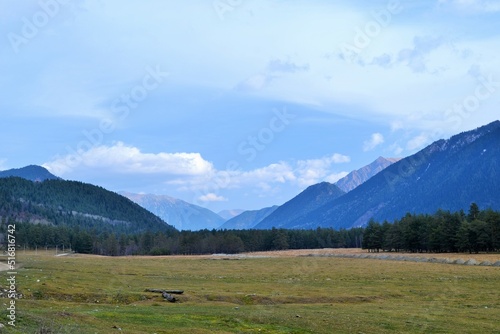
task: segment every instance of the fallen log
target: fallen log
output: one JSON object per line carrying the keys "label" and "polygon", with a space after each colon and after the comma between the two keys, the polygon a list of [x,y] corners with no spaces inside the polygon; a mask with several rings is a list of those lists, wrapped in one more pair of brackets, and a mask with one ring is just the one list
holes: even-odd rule
{"label": "fallen log", "polygon": [[165,293],[174,294],[183,294],[184,292],[184,290],[175,290],[157,289],[145,289],[146,292]]}

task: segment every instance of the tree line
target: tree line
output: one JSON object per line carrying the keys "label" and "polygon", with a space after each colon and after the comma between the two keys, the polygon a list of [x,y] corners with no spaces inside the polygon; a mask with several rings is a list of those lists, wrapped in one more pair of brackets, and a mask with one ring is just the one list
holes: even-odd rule
{"label": "tree line", "polygon": [[363,248],[368,250],[377,252],[381,250],[400,252],[467,252],[471,253],[500,251],[500,212],[489,209],[481,211],[476,203],[472,203],[467,214],[462,210],[453,213],[439,209],[434,215],[420,214],[408,214],[404,217],[391,223],[386,221],[379,223],[371,220],[365,228],[363,236]]}
{"label": "tree line", "polygon": [[102,231],[94,229],[87,230],[73,225],[48,225],[16,222],[3,220],[0,229],[0,233],[5,232],[5,227],[9,224],[16,224],[16,242],[19,247],[25,247],[30,249],[45,248],[71,249],[76,252],[112,256],[135,255],[166,255],[232,253],[295,249],[344,248],[361,248],[363,229],[359,228],[338,231],[327,228],[319,228],[315,230],[287,230],[274,228],[270,230],[215,230],[187,231],[149,231],[131,234],[110,232],[106,230]]}
{"label": "tree line", "polygon": [[470,207],[468,214],[463,211],[455,212],[440,210],[433,214],[407,214],[402,218],[390,223],[386,220],[382,223],[371,220],[365,228],[359,228],[335,230],[330,228],[318,228],[314,230],[290,230],[273,228],[269,230],[218,230],[182,231],[173,230],[136,232],[98,228],[94,225],[81,226],[73,224],[36,224],[18,221],[19,217],[1,218],[0,231],[2,244],[6,244],[6,227],[10,224],[15,224],[16,228],[15,236],[18,247],[34,248],[50,248],[69,249],[81,253],[115,256],[134,255],[165,255],[233,253],[295,249],[343,248],[363,248],[370,251],[423,252],[500,252],[500,212],[489,209],[481,211],[474,202]]}

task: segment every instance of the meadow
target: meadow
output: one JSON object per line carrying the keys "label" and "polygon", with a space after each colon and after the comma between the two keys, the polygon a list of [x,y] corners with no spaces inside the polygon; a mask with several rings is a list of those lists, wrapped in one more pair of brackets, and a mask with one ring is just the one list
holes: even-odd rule
{"label": "meadow", "polygon": [[[25,296],[16,303],[16,328],[8,327],[5,308],[9,300],[5,298],[1,300],[3,307],[1,323],[7,326],[0,331],[10,333],[292,333],[500,333],[500,267],[495,267],[324,257],[310,257],[297,255],[281,256],[269,253],[238,256],[105,257],[84,255],[54,256],[53,252],[21,252],[17,255],[20,266],[17,277],[17,288]],[[185,290],[176,303],[166,302],[159,293],[144,292],[148,288]],[[8,284],[2,279],[0,286],[4,287]]]}

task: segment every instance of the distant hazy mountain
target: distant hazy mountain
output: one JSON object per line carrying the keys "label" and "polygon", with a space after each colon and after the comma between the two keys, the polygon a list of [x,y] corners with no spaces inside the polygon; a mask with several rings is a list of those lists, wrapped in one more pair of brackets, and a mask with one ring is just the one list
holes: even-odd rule
{"label": "distant hazy mountain", "polygon": [[447,140],[438,140],[419,152],[395,163],[348,193],[327,203],[306,215],[297,214],[284,220],[273,222],[274,224],[288,228],[310,228],[323,227],[346,228],[365,225],[372,217],[380,222],[386,219],[390,221],[403,216],[407,213],[432,213],[439,209],[455,211],[462,209],[467,210],[472,202],[476,202],[480,208],[500,209],[500,120],[477,129],[456,135]]}
{"label": "distant hazy mountain", "polygon": [[265,218],[274,212],[279,206],[273,206],[271,207],[265,208],[258,210],[253,210],[245,211],[229,220],[224,223],[220,228],[229,230],[234,229],[240,230],[245,229],[249,229],[253,228],[258,224]]}
{"label": "distant hazy mountain", "polygon": [[340,189],[335,185],[327,182],[323,182],[318,184],[310,186],[298,195],[278,208],[254,227],[260,229],[268,229],[273,227],[282,228],[294,228],[293,221],[298,217],[304,216],[322,206],[326,203],[345,194],[345,192]]}
{"label": "distant hazy mountain", "polygon": [[17,169],[9,169],[11,170],[0,171],[0,178],[11,177],[20,177],[32,181],[41,182],[45,180],[56,180],[60,178],[52,174],[46,169],[43,167],[35,165],[30,165],[25,167]]}
{"label": "distant hazy mountain", "polygon": [[357,170],[353,171],[346,176],[335,183],[339,188],[345,192],[349,192],[360,185],[392,164],[400,160],[399,158],[388,158],[380,157],[372,163]]}
{"label": "distant hazy mountain", "polygon": [[163,195],[141,194],[137,194],[125,192],[120,192],[120,194],[126,197],[165,220],[169,224],[180,230],[191,230],[212,229],[217,228],[225,222],[223,218],[208,209],[168,196]]}
{"label": "distant hazy mountain", "polygon": [[83,230],[92,230],[98,233],[105,231],[111,233],[134,233],[148,231],[168,231],[174,229],[159,218],[130,200],[106,189],[86,183],[56,179],[38,183],[19,177],[0,178],[0,217],[12,219],[16,221],[48,225],[58,225],[77,226]]}
{"label": "distant hazy mountain", "polygon": [[224,210],[216,213],[219,215],[219,216],[226,220],[226,221],[235,217],[246,211],[247,210],[239,209],[233,209],[231,210]]}

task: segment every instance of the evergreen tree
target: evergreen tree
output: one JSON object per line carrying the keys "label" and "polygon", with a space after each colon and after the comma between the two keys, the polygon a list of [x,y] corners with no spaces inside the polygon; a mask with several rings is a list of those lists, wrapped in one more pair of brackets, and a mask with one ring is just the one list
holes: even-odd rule
{"label": "evergreen tree", "polygon": [[73,247],[72,247],[76,253],[90,254],[93,252],[93,239],[91,235],[87,232],[85,231],[80,231],[75,237],[75,241]]}
{"label": "evergreen tree", "polygon": [[384,249],[391,251],[393,250],[397,252],[403,249],[404,247],[403,232],[401,228],[401,224],[399,221],[395,221],[394,223],[390,225],[389,229],[385,232],[384,245]]}
{"label": "evergreen tree", "polygon": [[477,253],[481,251],[488,251],[492,249],[492,246],[490,236],[488,233],[488,228],[487,223],[477,219],[470,223],[470,229],[469,233],[470,237],[470,242],[472,246],[473,251]]}
{"label": "evergreen tree", "polygon": [[463,252],[467,251],[472,252],[472,244],[471,244],[469,235],[470,233],[470,224],[468,221],[464,220],[461,224],[457,232],[457,242],[456,247],[459,251]]}
{"label": "evergreen tree", "polygon": [[470,206],[469,211],[467,218],[469,222],[472,222],[474,220],[479,218],[480,212],[479,208],[477,204],[473,202]]}
{"label": "evergreen tree", "polygon": [[277,229],[273,228],[272,231],[272,249],[275,250],[285,250],[289,249],[288,237],[286,231],[282,229]]}
{"label": "evergreen tree", "polygon": [[382,247],[383,243],[383,239],[382,230],[381,226],[372,219],[371,219],[368,224],[365,230],[363,237],[363,248],[372,251],[380,252],[379,251]]}

